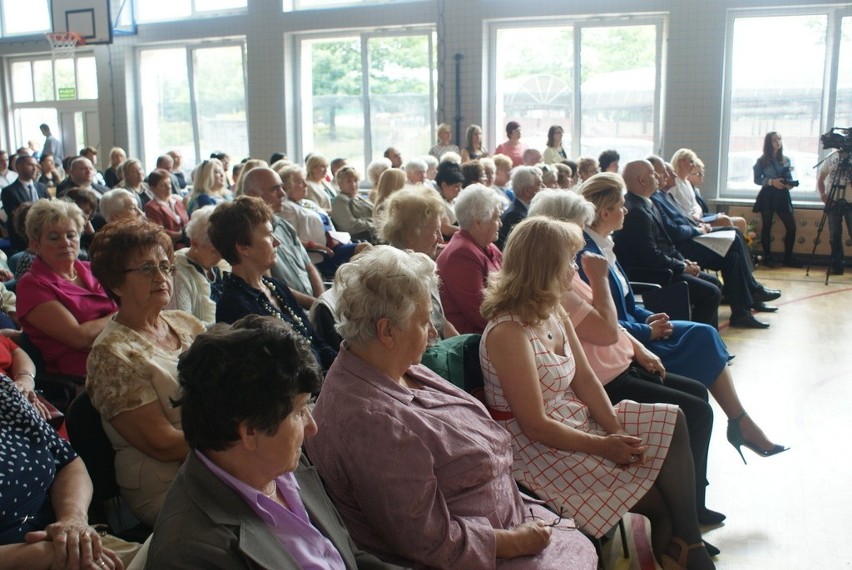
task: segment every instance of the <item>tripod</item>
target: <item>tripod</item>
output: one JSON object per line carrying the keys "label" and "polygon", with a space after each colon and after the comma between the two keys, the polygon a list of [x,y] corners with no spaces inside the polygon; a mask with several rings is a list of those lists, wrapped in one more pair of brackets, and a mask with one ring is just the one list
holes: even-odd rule
{"label": "tripod", "polygon": [[[836,217],[841,240],[840,246],[842,251],[842,224],[851,205],[847,200],[845,189],[852,179],[852,163],[850,163],[850,154],[848,150],[844,149],[839,151],[840,156],[838,162],[834,167],[834,171],[823,214],[819,223],[817,233],[811,255],[806,270],[806,276],[809,276],[811,264],[829,214]],[[832,267],[830,263],[826,271],[825,284],[828,284]]]}

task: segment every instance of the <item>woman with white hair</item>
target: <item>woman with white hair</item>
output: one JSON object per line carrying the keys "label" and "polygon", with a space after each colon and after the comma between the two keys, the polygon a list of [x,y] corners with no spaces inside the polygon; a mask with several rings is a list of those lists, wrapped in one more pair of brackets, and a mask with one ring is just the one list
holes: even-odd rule
{"label": "woman with white hair", "polygon": [[144,171],[141,163],[138,159],[130,158],[123,162],[119,167],[119,173],[122,179],[116,187],[119,188],[124,188],[131,191],[137,201],[138,206],[143,209],[148,202],[154,197],[148,185],[144,179]]}
{"label": "woman with white hair", "polygon": [[144,215],[135,196],[129,190],[122,188],[116,188],[105,193],[101,198],[99,204],[99,210],[107,223],[124,219],[138,219]]}
{"label": "woman with white hair", "polygon": [[186,229],[186,235],[189,239],[190,247],[175,252],[175,260],[176,272],[174,276],[174,292],[167,309],[178,309],[191,314],[208,325],[215,322],[216,304],[223,289],[222,271],[218,264],[222,258],[220,254],[212,244],[208,232],[210,215],[215,211],[215,206],[206,206],[196,210],[192,215]]}
{"label": "woman with white hair", "polygon": [[426,254],[379,246],[341,267],[337,275],[339,330],[345,341],[328,373],[313,413],[319,432],[304,443],[356,544],[388,561],[406,566],[444,568],[596,568],[596,556],[588,541],[578,532],[567,532],[567,522],[521,495],[511,475],[512,460],[508,434],[495,424],[477,400],[418,363],[430,339],[436,335],[430,320],[430,292],[436,281],[434,264]]}
{"label": "woman with white hair", "polygon": [[407,160],[403,168],[405,170],[407,183],[415,185],[425,183],[426,174],[428,167],[425,161],[418,158]]}
{"label": "woman with white hair", "polygon": [[501,224],[502,204],[494,190],[482,184],[472,184],[464,189],[456,199],[455,209],[460,229],[452,238],[439,256],[437,262],[437,271],[441,280],[440,294],[446,317],[461,334],[472,333],[482,333],[487,323],[479,311],[489,274],[499,270],[503,255],[493,242],[496,241]]}

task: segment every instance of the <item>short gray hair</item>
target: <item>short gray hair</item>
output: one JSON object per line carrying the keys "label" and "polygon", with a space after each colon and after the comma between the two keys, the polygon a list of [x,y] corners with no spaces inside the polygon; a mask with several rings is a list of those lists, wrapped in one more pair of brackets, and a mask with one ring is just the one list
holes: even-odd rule
{"label": "short gray hair", "polygon": [[128,190],[124,188],[115,188],[103,194],[100,200],[99,209],[104,218],[107,222],[111,222],[114,218],[126,208],[126,204],[125,200],[129,199],[136,203],[136,197]]}
{"label": "short gray hair", "polygon": [[541,176],[541,170],[534,166],[517,166],[512,172],[511,177],[512,189],[517,193],[525,188],[536,185],[536,176]]}
{"label": "short gray hair", "polygon": [[413,171],[416,172],[421,172],[425,173],[428,167],[425,161],[419,158],[415,158],[405,162],[404,169],[407,174]]}
{"label": "short gray hair", "polygon": [[335,274],[334,285],[338,300],[336,310],[337,330],[344,339],[354,344],[363,344],[376,338],[378,320],[388,318],[395,327],[406,327],[416,307],[416,302],[430,299],[430,292],[437,284],[434,262],[425,254],[402,250],[390,246],[378,245],[355,257],[348,263],[341,265]]}
{"label": "short gray hair", "polygon": [[373,186],[377,186],[379,178],[384,171],[392,167],[391,161],[389,159],[382,157],[370,162],[366,169],[367,177],[370,182]]}
{"label": "short gray hair", "polygon": [[527,217],[537,216],[547,216],[555,219],[574,223],[583,228],[591,224],[595,219],[595,206],[581,196],[571,191],[552,189],[540,190],[531,201]]}
{"label": "short gray hair", "polygon": [[209,224],[209,218],[215,209],[215,205],[209,205],[197,209],[192,213],[191,218],[184,231],[193,244],[204,245],[212,243],[208,234]]}
{"label": "short gray hair", "polygon": [[469,185],[460,192],[454,203],[454,211],[461,229],[469,230],[476,221],[485,222],[491,219],[494,215],[502,212],[504,206],[494,189],[478,183]]}

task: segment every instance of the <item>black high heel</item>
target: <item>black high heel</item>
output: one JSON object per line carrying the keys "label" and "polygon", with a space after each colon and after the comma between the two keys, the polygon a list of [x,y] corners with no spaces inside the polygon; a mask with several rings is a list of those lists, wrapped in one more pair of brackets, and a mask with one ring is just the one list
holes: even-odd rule
{"label": "black high heel", "polygon": [[769,450],[763,450],[756,444],[744,439],[740,425],[740,420],[748,414],[744,412],[736,418],[728,420],[727,433],[727,440],[733,445],[740,455],[746,465],[747,463],[741,450],[741,446],[745,446],[753,452],[762,457],[769,457],[787,451],[789,448],[782,445],[776,444]]}

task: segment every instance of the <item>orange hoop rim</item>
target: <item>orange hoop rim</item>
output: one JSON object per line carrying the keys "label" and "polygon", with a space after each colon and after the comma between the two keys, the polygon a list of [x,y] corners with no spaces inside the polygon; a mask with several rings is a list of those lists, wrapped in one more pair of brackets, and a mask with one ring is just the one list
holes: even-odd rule
{"label": "orange hoop rim", "polygon": [[66,47],[85,45],[85,40],[79,33],[69,31],[67,32],[52,32],[45,34],[53,47]]}

